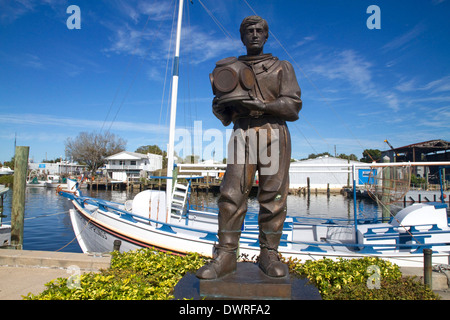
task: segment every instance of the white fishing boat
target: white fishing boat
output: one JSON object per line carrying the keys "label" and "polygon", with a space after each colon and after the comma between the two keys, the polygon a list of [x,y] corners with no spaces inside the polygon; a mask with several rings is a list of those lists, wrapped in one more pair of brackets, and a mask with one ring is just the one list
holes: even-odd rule
{"label": "white fishing boat", "polygon": [[29,187],[45,187],[46,180],[43,180],[43,175],[41,174],[36,170],[32,169],[29,173],[26,182],[26,186]]}
{"label": "white fishing boat", "polygon": [[[212,258],[214,245],[217,241],[217,212],[195,210],[189,204],[190,184],[181,185],[169,169],[166,191],[146,190],[139,193],[134,198],[122,204],[84,196],[76,186],[76,181],[68,180],[68,186],[57,190],[60,195],[70,199],[74,207],[69,213],[76,237],[83,252],[109,252],[113,250],[115,241],[120,240],[120,252],[146,247],[154,248],[183,255],[193,251]],[[288,216],[285,222],[279,252],[286,258],[297,258],[303,260],[330,258],[357,258],[369,256],[378,257],[389,260],[401,266],[423,266],[423,248],[433,248],[433,264],[448,264],[450,255],[450,229],[447,216],[446,205],[442,203],[430,203],[409,206],[397,213],[395,217],[385,222],[360,220],[355,211],[354,220],[331,219],[317,219]],[[250,257],[259,255],[258,230],[257,213],[247,213],[242,230],[239,252]],[[178,78],[178,63],[174,63],[170,128],[168,154],[168,168],[173,168],[175,120]],[[178,20],[175,61],[178,62],[181,22],[183,3],[179,1]],[[416,163],[397,163],[393,166],[412,166]],[[351,170],[355,187],[355,164]],[[376,164],[367,164],[370,169],[381,165]],[[434,165],[450,165],[448,162]]]}
{"label": "white fishing boat", "polygon": [[36,177],[34,177],[30,179],[27,179],[26,186],[29,187],[46,187],[46,181],[42,180],[40,180]]}
{"label": "white fishing boat", "polygon": [[50,188],[56,188],[59,186],[63,188],[67,188],[67,183],[58,175],[48,175],[47,179],[44,183],[45,187]]}
{"label": "white fishing boat", "polygon": [[3,224],[2,220],[5,216],[3,214],[3,204],[4,198],[9,190],[9,188],[4,186],[5,185],[0,185],[0,247],[9,245],[10,244],[11,232],[11,225],[9,224]]}

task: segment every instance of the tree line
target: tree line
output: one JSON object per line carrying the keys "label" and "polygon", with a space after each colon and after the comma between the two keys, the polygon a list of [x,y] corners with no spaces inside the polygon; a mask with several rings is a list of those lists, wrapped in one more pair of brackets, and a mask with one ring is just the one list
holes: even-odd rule
{"label": "tree line", "polygon": [[[126,140],[110,132],[99,133],[93,132],[81,132],[74,138],[68,137],[65,142],[65,153],[66,157],[79,164],[87,166],[88,171],[95,172],[106,163],[106,158],[112,155],[126,150]],[[163,168],[167,167],[167,152],[162,150],[158,145],[147,145],[136,148],[135,152],[144,154],[151,153],[163,156]],[[375,161],[381,160],[381,151],[377,149],[365,149],[359,161],[369,163]],[[199,156],[193,155],[188,155],[184,159],[180,159],[182,163],[197,163],[199,160]],[[357,161],[358,157],[354,154],[347,155],[342,153],[336,157],[349,160]],[[328,152],[313,154],[309,154],[306,159],[313,159],[324,155],[333,156]],[[14,157],[9,161],[5,161],[3,165],[14,169]],[[63,160],[59,158],[54,160]]]}

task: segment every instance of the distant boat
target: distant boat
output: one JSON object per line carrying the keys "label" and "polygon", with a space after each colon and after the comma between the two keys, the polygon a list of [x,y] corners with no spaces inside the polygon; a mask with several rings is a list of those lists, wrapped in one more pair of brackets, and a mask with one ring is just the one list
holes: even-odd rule
{"label": "distant boat", "polygon": [[27,180],[26,186],[29,187],[45,187],[46,185],[45,186],[46,181],[40,180],[36,177]]}
{"label": "distant boat", "polygon": [[61,186],[63,188],[67,188],[67,185],[66,178],[62,178],[58,175],[48,175],[47,180],[46,182],[45,180],[45,187],[50,188],[56,188],[59,186]]}
{"label": "distant boat", "polygon": [[8,167],[1,167],[0,170],[0,175],[12,175],[14,174],[14,170],[13,170]]}

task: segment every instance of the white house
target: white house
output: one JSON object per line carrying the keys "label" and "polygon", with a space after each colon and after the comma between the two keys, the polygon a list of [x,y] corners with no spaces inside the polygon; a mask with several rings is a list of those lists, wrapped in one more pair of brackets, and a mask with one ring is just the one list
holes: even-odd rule
{"label": "white house", "polygon": [[[310,188],[326,189],[328,183],[330,188],[341,188],[349,184],[352,185],[353,180],[351,172],[351,164],[368,165],[365,163],[327,156],[317,158],[291,162],[289,174],[290,180],[290,188],[295,189],[307,186],[307,179],[309,176],[310,182]],[[357,175],[356,179],[357,185],[363,185],[367,182],[369,169],[361,169],[357,168]]]}
{"label": "white house", "polygon": [[134,178],[136,179],[140,177],[142,171],[151,172],[162,168],[162,155],[157,155],[149,153],[146,154],[124,151],[110,156],[106,158],[106,169],[108,177],[113,180],[122,181],[126,181],[130,178]]}

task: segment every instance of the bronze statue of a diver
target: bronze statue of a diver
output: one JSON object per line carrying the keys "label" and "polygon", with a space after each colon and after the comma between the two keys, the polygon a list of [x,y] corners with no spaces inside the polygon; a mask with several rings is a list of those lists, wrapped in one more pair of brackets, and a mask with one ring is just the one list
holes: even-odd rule
{"label": "bronze statue of a diver", "polygon": [[[213,101],[213,113],[226,126],[234,122],[234,132],[228,148],[227,168],[220,188],[218,226],[218,242],[213,260],[198,270],[196,276],[201,279],[215,279],[236,271],[237,261],[236,253],[238,248],[241,231],[247,209],[247,200],[257,170],[259,179],[258,199],[260,206],[258,219],[260,252],[259,266],[264,273],[272,277],[282,277],[288,275],[288,267],[279,260],[278,248],[286,215],[286,202],[288,193],[291,150],[290,136],[286,121],[294,121],[298,119],[298,114],[302,107],[301,92],[292,65],[286,61],[281,61],[270,54],[263,54],[263,48],[268,38],[268,23],[259,16],[250,16],[243,20],[240,27],[241,39],[247,50],[247,55],[232,59],[223,59],[217,66],[222,68],[215,74],[219,79],[211,78],[216,96]],[[232,92],[225,93],[233,87]],[[237,86],[241,92],[237,94]],[[234,62],[237,66],[231,67]]]}

